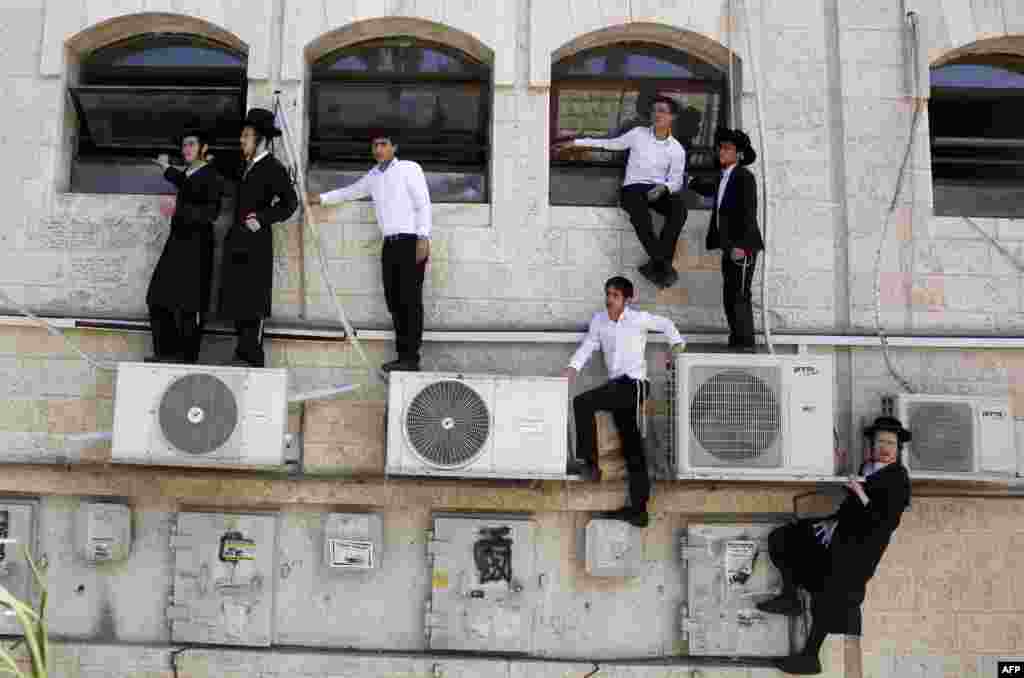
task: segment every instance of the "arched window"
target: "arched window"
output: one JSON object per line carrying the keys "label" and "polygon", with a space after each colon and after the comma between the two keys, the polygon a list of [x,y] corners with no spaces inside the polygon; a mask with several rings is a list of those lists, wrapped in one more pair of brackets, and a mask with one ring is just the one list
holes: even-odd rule
{"label": "arched window", "polygon": [[238,164],[239,126],[245,112],[246,56],[230,48],[193,35],[140,35],[98,50],[82,59],[77,86],[69,88],[78,116],[78,141],[70,184],[73,191],[95,193],[171,193],[175,188],[163,179],[159,168],[148,161],[161,153],[170,153],[173,162],[181,162],[180,151],[173,138],[195,118],[215,133],[212,148],[218,165]]}
{"label": "arched window", "polygon": [[1024,58],[1012,55],[992,54],[972,56],[932,69],[929,112],[935,210],[937,215],[1024,217],[1024,99]]}
{"label": "arched window", "polygon": [[456,49],[411,38],[390,38],[375,40],[340,49],[315,62],[312,69],[312,95],[310,125],[310,184],[313,190],[333,189],[353,182],[373,165],[369,136],[377,129],[393,135],[399,146],[399,157],[422,164],[434,202],[484,202],[488,199],[487,172],[489,153],[490,99],[491,68]]}
{"label": "arched window", "polygon": [[[552,70],[550,137],[553,142],[574,136],[616,137],[639,125],[650,125],[650,100],[657,95],[670,96],[678,102],[681,110],[673,134],[687,150],[687,172],[691,175],[716,172],[716,161],[712,147],[715,128],[727,120],[728,95],[725,73],[716,67],[680,51],[657,45],[638,43],[618,43],[577,53],[554,64]],[[626,159],[626,153],[572,149],[552,158],[550,192],[552,205],[617,205]],[[692,206],[699,206],[697,198],[691,194]]]}

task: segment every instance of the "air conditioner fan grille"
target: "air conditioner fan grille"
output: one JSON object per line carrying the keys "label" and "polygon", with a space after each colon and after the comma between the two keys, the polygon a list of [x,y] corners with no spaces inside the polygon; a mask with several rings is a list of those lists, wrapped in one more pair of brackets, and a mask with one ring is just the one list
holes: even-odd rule
{"label": "air conditioner fan grille", "polygon": [[772,388],[756,375],[740,370],[726,370],[715,373],[698,387],[691,401],[689,422],[694,437],[706,451],[720,460],[738,464],[757,458],[772,448],[781,431],[781,413],[778,399]]}
{"label": "air conditioner fan grille", "polygon": [[409,404],[406,415],[406,431],[410,445],[427,462],[441,468],[450,469],[462,467],[472,462],[481,451],[488,438],[490,430],[490,415],[486,403],[474,389],[460,381],[446,380],[432,383],[420,391]]}

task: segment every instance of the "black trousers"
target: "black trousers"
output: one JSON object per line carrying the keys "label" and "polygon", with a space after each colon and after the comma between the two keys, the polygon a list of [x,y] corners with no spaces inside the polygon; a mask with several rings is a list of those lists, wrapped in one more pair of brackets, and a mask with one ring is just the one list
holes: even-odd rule
{"label": "black trousers", "polygon": [[384,240],[382,259],[382,274],[387,308],[392,317],[396,338],[396,349],[400,360],[419,363],[424,320],[423,294],[422,294],[427,260],[417,264],[416,259],[417,238],[413,235]]}
{"label": "black trousers", "polygon": [[149,315],[155,356],[162,359],[169,359],[188,364],[194,364],[198,361],[200,349],[203,320],[202,314],[198,312],[191,312],[157,306],[149,306]]}
{"label": "black trousers", "polygon": [[650,493],[650,485],[643,439],[639,430],[637,417],[638,401],[638,389],[644,388],[642,396],[646,397],[647,384],[624,377],[609,382],[600,387],[576,396],[573,401],[574,417],[577,435],[577,455],[596,464],[596,412],[602,410],[611,412],[622,441],[624,455],[628,472],[630,503],[632,508],[645,512]]}
{"label": "black trousers", "polygon": [[721,266],[723,281],[723,304],[730,331],[729,347],[753,348],[755,346],[753,313],[751,287],[757,260],[756,252],[737,262],[732,260],[731,252],[723,252]]}
{"label": "black trousers", "polygon": [[236,358],[243,360],[255,367],[265,367],[265,358],[263,348],[263,336],[264,322],[262,318],[253,319],[235,320],[235,326],[238,336],[235,354]]}
{"label": "black trousers", "polygon": [[[621,206],[627,212],[639,240],[658,271],[663,273],[672,270],[672,264],[678,239],[683,229],[688,212],[681,191],[673,194],[666,192],[656,201],[650,204],[647,200],[647,192],[653,188],[654,184],[632,184],[621,188]],[[652,210],[666,217],[660,236],[654,237]]]}

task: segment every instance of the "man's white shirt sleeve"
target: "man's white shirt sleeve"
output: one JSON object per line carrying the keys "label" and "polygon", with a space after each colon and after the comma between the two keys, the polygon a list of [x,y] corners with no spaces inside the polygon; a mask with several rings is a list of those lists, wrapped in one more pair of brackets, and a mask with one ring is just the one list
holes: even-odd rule
{"label": "man's white shirt sleeve", "polygon": [[674,347],[681,344],[685,347],[685,341],[671,319],[665,317],[647,313],[646,315],[647,327],[663,334],[668,338],[671,346]]}
{"label": "man's white shirt sleeve", "polygon": [[432,211],[428,185],[422,167],[415,163],[409,163],[405,175],[406,184],[414,210],[416,231],[418,236],[422,238],[430,238],[432,229]]}
{"label": "man's white shirt sleeve", "polygon": [[679,144],[678,153],[674,153],[670,163],[667,186],[670,193],[676,193],[680,191],[683,186],[686,162],[686,153],[684,148]]}
{"label": "man's white shirt sleeve", "polygon": [[328,205],[361,199],[370,195],[371,191],[370,171],[353,184],[320,195],[321,204]]}
{"label": "man's white shirt sleeve", "polygon": [[598,322],[599,315],[595,315],[590,322],[587,334],[582,343],[572,357],[569,366],[573,368],[577,371],[581,371],[596,350],[600,349],[600,330]]}
{"label": "man's white shirt sleeve", "polygon": [[574,139],[573,146],[590,147],[613,151],[621,151],[628,150],[632,147],[634,139],[639,129],[641,131],[646,128],[636,127],[626,133],[618,137],[610,139],[584,138]]}

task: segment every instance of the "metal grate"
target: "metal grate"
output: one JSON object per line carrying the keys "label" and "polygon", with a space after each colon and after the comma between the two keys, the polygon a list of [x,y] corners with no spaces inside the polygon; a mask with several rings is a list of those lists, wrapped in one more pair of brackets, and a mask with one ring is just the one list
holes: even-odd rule
{"label": "metal grate", "polygon": [[757,458],[774,446],[781,431],[781,416],[779,402],[773,389],[756,375],[740,370],[726,370],[716,373],[697,387],[690,404],[689,421],[693,436],[707,452],[722,461],[738,464]]}
{"label": "metal grate", "polygon": [[971,404],[966,402],[915,402],[908,405],[908,424],[913,436],[909,466],[913,470],[944,472],[972,472],[973,422],[973,412]]}
{"label": "metal grate", "polygon": [[447,380],[432,383],[418,393],[412,400],[407,411],[405,425],[409,443],[424,460],[438,467],[447,469],[458,468],[469,464],[478,456],[488,438],[490,430],[490,416],[486,403],[474,389],[459,381]]}
{"label": "metal grate", "polygon": [[238,423],[238,407],[232,390],[221,380],[211,375],[199,373],[180,377],[169,386],[160,402],[158,414],[161,428],[168,442],[180,451],[195,455],[207,454],[218,449],[230,438]]}

